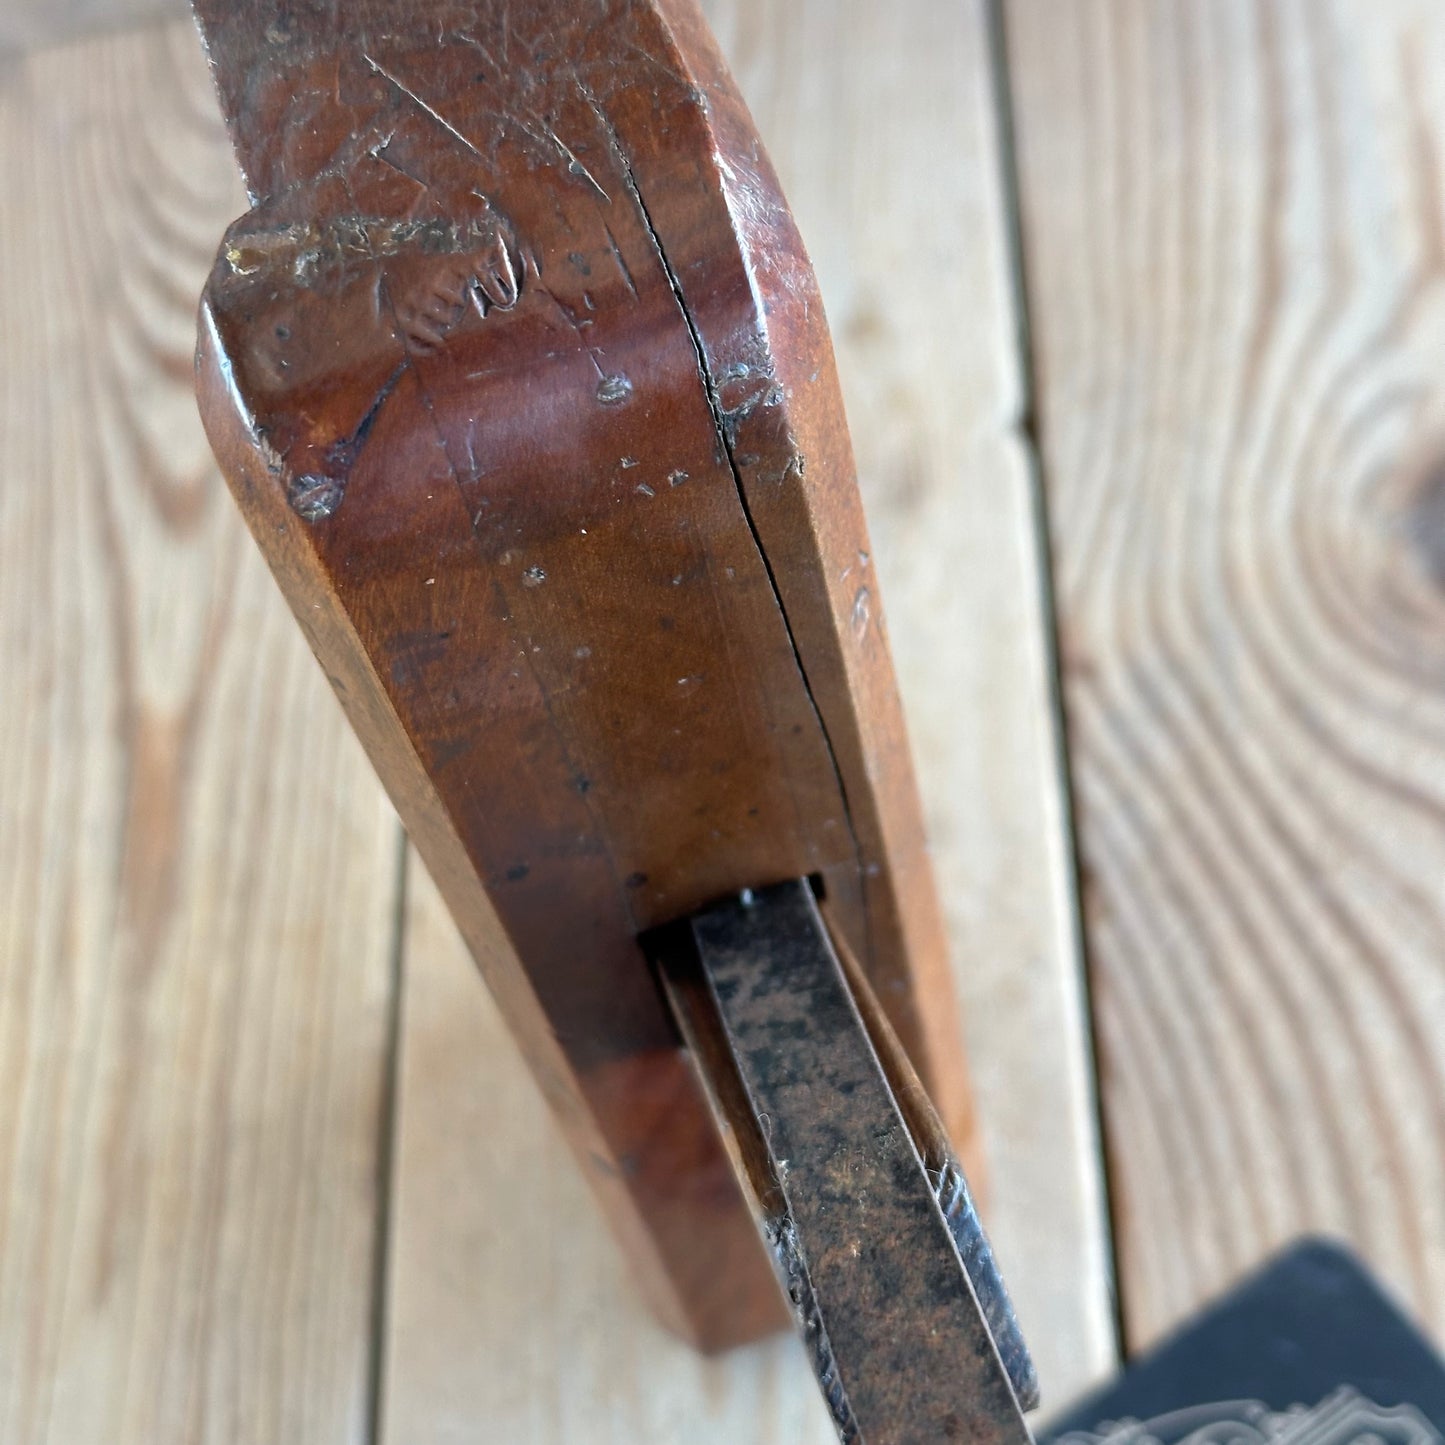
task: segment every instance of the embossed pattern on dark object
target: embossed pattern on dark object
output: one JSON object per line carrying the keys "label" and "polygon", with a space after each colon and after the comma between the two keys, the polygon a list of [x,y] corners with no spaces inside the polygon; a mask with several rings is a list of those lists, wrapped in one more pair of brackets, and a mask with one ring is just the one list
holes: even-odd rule
{"label": "embossed pattern on dark object", "polygon": [[[801,880],[743,896],[691,919],[704,982],[714,1003],[771,1172],[758,1205],[780,1270],[842,1440],[870,1445],[936,1445],[957,1440],[987,1445],[1029,1441],[1028,1430],[983,1309],[960,1258],[958,1243],[873,1048],[808,887]],[[1018,1368],[1030,1382],[1033,1374],[1024,1354]],[[999,1289],[994,1306],[1009,1309]]]}

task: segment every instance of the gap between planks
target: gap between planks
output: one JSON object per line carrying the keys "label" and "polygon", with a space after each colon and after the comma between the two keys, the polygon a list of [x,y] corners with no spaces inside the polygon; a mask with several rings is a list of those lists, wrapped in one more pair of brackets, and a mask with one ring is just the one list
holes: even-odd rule
{"label": "gap between planks", "polygon": [[1059,642],[1060,618],[1053,574],[1054,547],[1037,414],[1037,361],[1034,352],[1022,224],[1022,204],[1005,0],[986,0],[989,49],[998,129],[1010,286],[1014,309],[1022,394],[1018,432],[1025,454],[1030,486],[1041,614],[1044,624],[1053,748],[1062,802],[1063,828],[1068,840],[1070,871],[1069,901],[1070,921],[1077,943],[1076,962],[1086,1055],[1083,1073],[1099,1160],[1098,1190],[1111,1312],[1113,1354],[1120,1363],[1126,1358],[1127,1330],[1116,1274],[1119,1225],[1110,1175],[1109,1120],[1104,1110],[1097,1069],[1099,1046],[1088,956],[1090,943],[1081,916],[1082,886],[1075,793]]}

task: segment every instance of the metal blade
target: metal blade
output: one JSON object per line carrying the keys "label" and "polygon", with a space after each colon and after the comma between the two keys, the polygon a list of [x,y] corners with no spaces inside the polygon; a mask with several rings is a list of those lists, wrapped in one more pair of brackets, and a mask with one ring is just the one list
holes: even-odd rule
{"label": "metal blade", "polygon": [[807,883],[799,881],[753,892],[689,919],[693,958],[672,949],[662,957],[665,982],[802,1332],[841,1439],[866,1445],[931,1445],[951,1441],[990,1445],[1024,1445],[1030,1438],[1020,1399],[1034,1390],[1032,1370],[962,1178],[905,1058],[885,1037],[882,1059],[864,1015],[882,1013],[869,1001],[862,1012]]}

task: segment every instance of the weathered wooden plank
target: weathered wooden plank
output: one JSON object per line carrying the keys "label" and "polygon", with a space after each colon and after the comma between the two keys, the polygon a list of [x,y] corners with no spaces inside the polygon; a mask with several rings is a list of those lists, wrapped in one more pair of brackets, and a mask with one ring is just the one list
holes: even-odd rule
{"label": "weathered wooden plank", "polygon": [[1050,505],[1094,982],[1129,1343],[1139,1347],[1281,1240],[1303,1229],[1346,1234],[1438,1331],[1445,1328],[1445,827],[1445,372],[1445,262],[1441,159],[1445,151],[1445,15],[1426,2],[1177,6],[1116,0],[1093,5],[1007,9],[1044,468]]}
{"label": "weathered wooden plank", "polygon": [[[849,407],[885,596],[945,894],[991,1163],[991,1229],[1050,1402],[1060,1402],[1107,1367],[1113,1350],[1102,1220],[1027,460],[1014,428],[1022,404],[983,6],[952,13],[922,2],[889,8],[776,2],[709,10],[798,213],[828,301]],[[386,1436],[393,1445],[477,1438],[538,1442],[666,1439],[792,1441],[830,1438],[803,1359],[788,1340],[704,1364],[663,1336],[641,1311],[591,1204],[457,945],[429,884],[419,880],[410,906],[387,1357]]]}
{"label": "weathered wooden plank", "polygon": [[366,1431],[378,1130],[398,858],[396,824],[214,470],[191,395],[195,303],[219,230],[244,205],[192,26],[182,23],[48,53],[16,64],[0,85],[0,231],[6,263],[0,282],[0,421],[8,467],[0,495],[0,807],[0,1437],[8,1442],[361,1441]]}

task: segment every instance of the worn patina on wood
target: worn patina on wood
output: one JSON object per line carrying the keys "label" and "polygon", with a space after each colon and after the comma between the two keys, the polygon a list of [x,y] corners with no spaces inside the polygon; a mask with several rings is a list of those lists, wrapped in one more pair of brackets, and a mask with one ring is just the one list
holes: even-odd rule
{"label": "worn patina on wood", "polygon": [[815,873],[825,881],[832,923],[859,959],[964,1148],[969,1142],[968,1100],[932,884],[825,324],[805,255],[745,111],[695,10],[688,4],[466,6],[376,2],[345,7],[202,1],[197,8],[253,207],[225,236],[202,306],[198,383],[208,432],[239,502],[664,1318],[708,1346],[752,1336],[781,1318],[765,1264],[636,936],[739,888]]}

